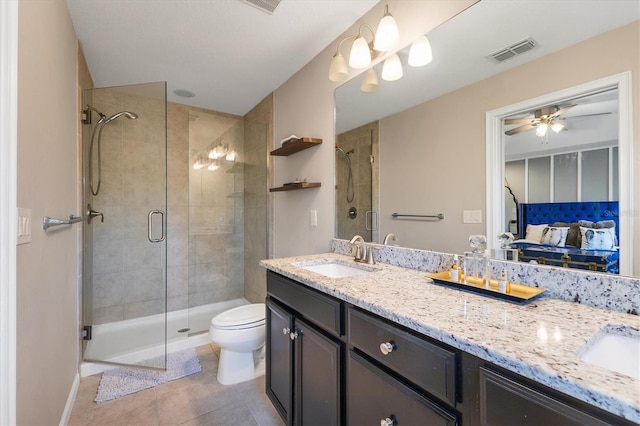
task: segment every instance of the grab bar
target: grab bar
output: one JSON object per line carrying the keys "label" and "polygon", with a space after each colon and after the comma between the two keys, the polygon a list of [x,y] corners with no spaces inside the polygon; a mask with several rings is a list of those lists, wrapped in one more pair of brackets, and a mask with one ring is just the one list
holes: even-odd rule
{"label": "grab bar", "polygon": [[428,218],[436,218],[440,220],[444,219],[444,214],[440,213],[436,215],[419,215],[405,214],[393,213],[392,216],[394,218],[403,217],[407,217]]}
{"label": "grab bar", "polygon": [[68,219],[64,220],[65,219],[57,219],[46,216],[43,219],[43,229],[46,230],[51,227],[63,225],[68,225],[76,223],[83,221],[83,216],[78,216],[71,214]]}

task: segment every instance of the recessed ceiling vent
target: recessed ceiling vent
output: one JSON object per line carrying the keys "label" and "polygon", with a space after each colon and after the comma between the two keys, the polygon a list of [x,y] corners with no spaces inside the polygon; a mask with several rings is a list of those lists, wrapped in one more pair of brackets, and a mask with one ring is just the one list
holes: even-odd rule
{"label": "recessed ceiling vent", "polygon": [[274,13],[276,9],[280,4],[281,0],[241,0],[245,3],[255,7],[267,13],[272,14]]}
{"label": "recessed ceiling vent", "polygon": [[494,62],[499,63],[530,50],[537,46],[537,42],[533,38],[528,38],[498,51],[487,56],[491,60]]}

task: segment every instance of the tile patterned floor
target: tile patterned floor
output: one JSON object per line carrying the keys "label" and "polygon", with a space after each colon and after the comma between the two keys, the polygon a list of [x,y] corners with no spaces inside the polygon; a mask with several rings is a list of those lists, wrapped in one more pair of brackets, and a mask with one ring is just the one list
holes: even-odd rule
{"label": "tile patterned floor", "polygon": [[100,379],[100,374],[82,378],[68,425],[190,425],[280,426],[284,424],[264,393],[265,385],[264,377],[235,385],[223,386],[216,381],[219,349],[212,345],[204,345],[196,349],[202,366],[202,371],[196,374],[108,402],[97,404],[94,401]]}

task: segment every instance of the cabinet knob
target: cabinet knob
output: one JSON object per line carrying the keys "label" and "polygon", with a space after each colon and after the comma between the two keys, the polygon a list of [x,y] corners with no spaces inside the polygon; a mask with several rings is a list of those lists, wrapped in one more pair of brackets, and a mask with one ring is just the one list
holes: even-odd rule
{"label": "cabinet knob", "polygon": [[383,355],[386,355],[392,352],[396,347],[395,343],[391,342],[384,342],[380,344],[380,350]]}
{"label": "cabinet knob", "polygon": [[290,328],[285,328],[287,327],[283,328],[282,333],[283,331],[283,335],[288,335],[290,332]]}
{"label": "cabinet knob", "polygon": [[394,417],[392,416],[380,420],[380,426],[393,426],[397,424],[397,423]]}
{"label": "cabinet knob", "polygon": [[296,331],[290,332],[289,336],[291,340],[294,340],[298,338],[299,337],[299,333],[298,330],[294,330]]}

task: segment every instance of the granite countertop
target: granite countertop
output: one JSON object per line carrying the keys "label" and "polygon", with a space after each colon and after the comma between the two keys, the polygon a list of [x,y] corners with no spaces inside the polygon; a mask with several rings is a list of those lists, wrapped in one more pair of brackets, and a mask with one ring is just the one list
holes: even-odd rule
{"label": "granite countertop", "polygon": [[[580,360],[575,354],[604,327],[628,326],[637,331],[640,327],[640,317],[591,307],[541,296],[525,304],[518,304],[435,285],[425,272],[384,264],[369,265],[355,264],[352,257],[334,253],[262,260],[262,266],[430,337],[624,418],[640,423],[640,380]],[[331,278],[297,267],[294,263],[313,264],[334,261],[369,269],[372,273],[341,278]]]}

